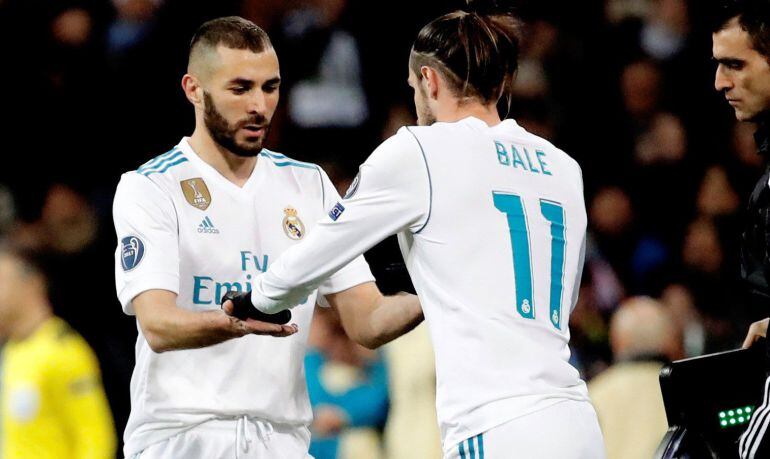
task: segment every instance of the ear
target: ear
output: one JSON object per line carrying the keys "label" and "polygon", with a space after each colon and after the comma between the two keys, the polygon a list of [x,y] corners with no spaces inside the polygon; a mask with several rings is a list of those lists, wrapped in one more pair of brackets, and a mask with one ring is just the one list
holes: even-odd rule
{"label": "ear", "polygon": [[197,77],[190,74],[185,74],[182,79],[181,85],[186,97],[195,107],[203,107],[203,89]]}
{"label": "ear", "polygon": [[425,84],[426,88],[426,92],[431,99],[437,99],[439,90],[439,76],[438,72],[434,69],[428,66],[422,66],[420,69],[422,77],[421,81]]}

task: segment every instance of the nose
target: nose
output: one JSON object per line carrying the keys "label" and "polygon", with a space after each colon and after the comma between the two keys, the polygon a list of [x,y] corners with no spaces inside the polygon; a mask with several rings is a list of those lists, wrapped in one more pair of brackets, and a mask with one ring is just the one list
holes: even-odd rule
{"label": "nose", "polygon": [[249,102],[247,109],[250,114],[264,114],[266,109],[266,99],[265,94],[262,90],[253,91],[252,97],[250,97]]}
{"label": "nose", "polygon": [[717,91],[723,92],[732,88],[733,86],[732,81],[725,74],[723,65],[719,64],[716,71],[715,75],[714,86]]}

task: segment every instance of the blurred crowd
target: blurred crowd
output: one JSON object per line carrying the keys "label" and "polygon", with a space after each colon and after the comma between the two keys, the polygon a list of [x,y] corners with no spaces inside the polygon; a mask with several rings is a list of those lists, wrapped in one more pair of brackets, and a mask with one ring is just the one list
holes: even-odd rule
{"label": "blurred crowd", "polygon": [[[434,17],[462,6],[463,2],[393,0],[382,3],[345,0],[0,0],[0,54],[5,62],[0,80],[4,93],[0,122],[6,165],[0,169],[0,236],[42,253],[54,310],[86,339],[98,357],[116,428],[121,435],[128,413],[128,385],[133,366],[136,322],[123,314],[114,293],[113,258],[116,243],[111,221],[112,197],[121,173],[134,169],[192,132],[193,113],[180,88],[190,37],[207,18],[236,14],[249,18],[268,31],[280,58],[282,79],[281,98],[267,146],[298,159],[321,164],[342,191],[378,142],[415,120],[407,77],[408,50],[419,28]],[[681,352],[652,352],[662,361],[738,347],[751,320],[766,312],[751,304],[738,279],[737,244],[744,203],[764,165],[755,151],[752,125],[734,123],[731,110],[714,90],[709,15],[716,2],[688,0],[525,0],[515,3],[525,25],[521,63],[508,116],[570,153],[582,165],[589,216],[589,240],[580,297],[570,320],[573,362],[588,381],[630,356],[618,354],[609,329],[619,305],[632,297],[647,296],[670,318],[671,334],[681,338]],[[382,433],[401,428],[390,421],[404,417],[429,418],[421,404],[432,397],[431,351],[423,330],[403,340],[416,340],[405,349],[397,342],[380,353],[367,353],[346,341],[330,312],[318,317],[306,365],[312,402],[316,412],[314,451],[318,458],[344,457],[343,450],[369,444],[389,457],[409,457],[395,452],[400,442],[382,443]],[[393,239],[367,254],[383,292],[411,289]],[[435,429],[410,433],[439,441]]]}

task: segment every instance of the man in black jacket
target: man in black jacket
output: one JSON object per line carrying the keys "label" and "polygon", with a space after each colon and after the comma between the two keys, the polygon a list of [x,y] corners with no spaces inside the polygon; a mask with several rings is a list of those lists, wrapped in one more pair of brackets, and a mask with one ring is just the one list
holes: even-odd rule
{"label": "man in black jacket", "polygon": [[[723,9],[721,18],[713,31],[713,55],[718,65],[715,77],[715,88],[722,93],[735,111],[736,119],[757,124],[755,137],[759,151],[766,161],[765,172],[756,185],[749,201],[747,216],[742,236],[741,253],[741,275],[748,284],[753,296],[770,308],[770,161],[770,84],[770,0],[733,0]],[[754,414],[746,431],[741,438],[739,445],[741,459],[770,458],[770,434],[765,435],[770,423],[770,377],[765,385],[764,402]],[[769,318],[752,324],[743,347],[747,347],[761,336],[766,336]]]}

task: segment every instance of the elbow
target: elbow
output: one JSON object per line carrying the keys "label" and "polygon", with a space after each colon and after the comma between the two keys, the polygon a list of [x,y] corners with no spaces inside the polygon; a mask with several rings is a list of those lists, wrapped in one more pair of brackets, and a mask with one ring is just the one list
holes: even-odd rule
{"label": "elbow", "polygon": [[169,342],[162,337],[158,334],[150,331],[144,331],[144,336],[147,343],[151,350],[156,353],[162,353],[168,351],[172,349]]}
{"label": "elbow", "polygon": [[360,335],[353,338],[358,344],[370,350],[375,350],[389,341],[388,339],[382,336],[376,335]]}

